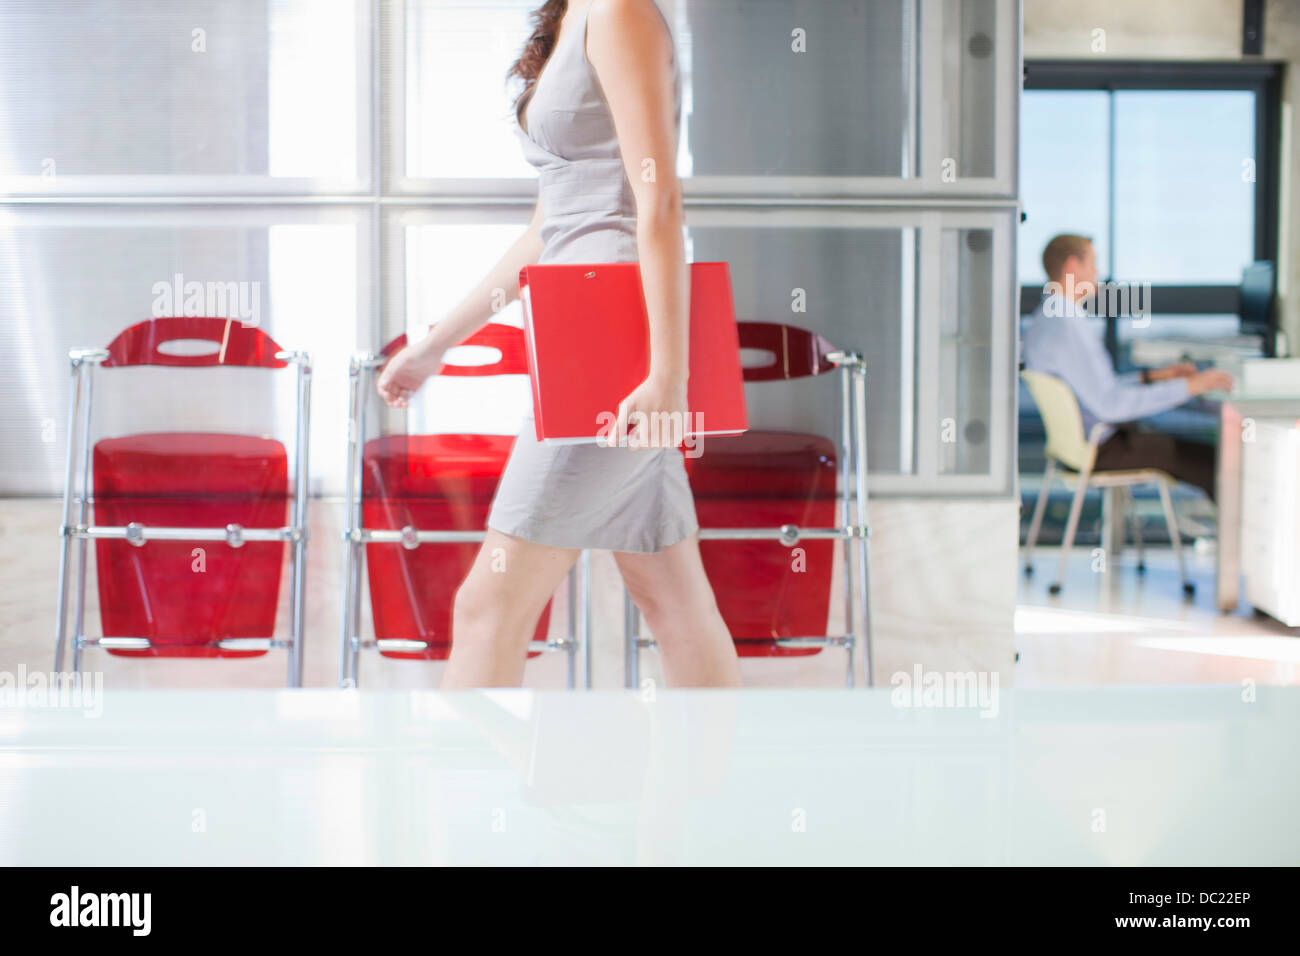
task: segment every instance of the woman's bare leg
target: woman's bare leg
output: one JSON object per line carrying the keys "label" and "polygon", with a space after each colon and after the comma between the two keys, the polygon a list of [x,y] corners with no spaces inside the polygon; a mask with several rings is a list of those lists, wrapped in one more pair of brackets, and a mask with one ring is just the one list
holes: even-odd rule
{"label": "woman's bare leg", "polygon": [[542,610],[576,559],[580,551],[542,545],[489,529],[468,575],[457,592],[453,607],[452,648],[441,684],[443,691],[483,687],[519,687],[522,683],[528,647]]}
{"label": "woman's bare leg", "polygon": [[671,687],[740,687],[742,683],[738,658],[728,629],[719,611],[701,561],[697,536],[693,536],[655,554],[615,552],[614,556],[632,599],[640,609],[660,649],[666,681]]}

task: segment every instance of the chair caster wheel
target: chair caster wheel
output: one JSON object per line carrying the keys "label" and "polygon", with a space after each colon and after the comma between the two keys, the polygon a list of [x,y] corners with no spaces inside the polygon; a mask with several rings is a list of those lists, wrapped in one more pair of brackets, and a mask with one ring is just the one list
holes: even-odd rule
{"label": "chair caster wheel", "polygon": [[1060,594],[1061,590],[1061,585],[1055,583],[1050,585],[1048,589],[1050,594],[1055,596]]}
{"label": "chair caster wheel", "polygon": [[1146,567],[1144,563],[1139,563],[1136,569],[1138,574],[1145,574],[1146,570]]}
{"label": "chair caster wheel", "polygon": [[1033,569],[1032,565],[1026,564],[1023,569],[1023,573],[1026,578],[1029,578],[1033,576]]}
{"label": "chair caster wheel", "polygon": [[1183,590],[1186,595],[1190,596],[1194,595],[1195,591],[1195,585],[1192,583],[1185,583],[1183,586]]}

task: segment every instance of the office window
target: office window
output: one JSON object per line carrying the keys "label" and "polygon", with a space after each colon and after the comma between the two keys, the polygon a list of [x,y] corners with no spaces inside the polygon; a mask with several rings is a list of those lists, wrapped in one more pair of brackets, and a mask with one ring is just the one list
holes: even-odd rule
{"label": "office window", "polygon": [[1236,284],[1243,268],[1255,259],[1255,93],[1248,91],[1095,91],[1027,90],[1023,98],[1021,140],[1022,198],[1027,215],[1019,264],[1022,284],[1045,282],[1040,255],[1048,239],[1063,231],[1093,236],[1102,277],[1159,284]]}
{"label": "office window", "polygon": [[1111,151],[1109,128],[1109,94],[1101,91],[1046,90],[1025,92],[1021,102],[1020,139],[1021,201],[1028,218],[1021,228],[1018,258],[1020,283],[1041,285],[1047,280],[1041,262],[1041,252],[1052,236],[1066,231],[1093,237],[1099,263],[1109,262],[1109,163]]}
{"label": "office window", "polygon": [[1156,313],[1221,315],[1234,309],[1243,269],[1254,261],[1276,259],[1277,148],[1280,128],[1277,69],[1268,65],[1045,61],[1028,63],[1021,103],[1020,169],[1023,207],[1027,218],[1021,229],[1018,263],[1025,307],[1032,307],[1045,280],[1040,253],[1050,237],[1065,231],[1093,237],[1101,279],[1151,284]]}
{"label": "office window", "polygon": [[1202,285],[1239,283],[1243,268],[1254,260],[1255,146],[1255,94],[1250,91],[1120,91],[1113,94],[1114,124],[1113,243],[1109,272],[1115,280]]}

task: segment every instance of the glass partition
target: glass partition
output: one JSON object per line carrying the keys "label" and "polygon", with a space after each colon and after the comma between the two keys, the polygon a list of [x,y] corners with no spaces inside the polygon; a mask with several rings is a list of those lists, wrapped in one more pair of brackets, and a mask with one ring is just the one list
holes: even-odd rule
{"label": "glass partition", "polygon": [[[523,45],[537,0],[145,0],[132,4],[15,0],[0,9],[0,338],[17,369],[5,385],[2,493],[59,492],[69,346],[102,346],[125,327],[154,313],[154,287],[175,278],[251,290],[267,330],[283,345],[315,354],[313,489],[340,491],[348,353],[426,324],[468,290],[522,230],[536,200],[535,176],[514,139],[506,70]],[[801,324],[866,355],[873,494],[1004,494],[1010,489],[1017,106],[1020,65],[1016,0],[658,0],[673,31],[684,84],[679,172],[686,178],[689,256],[731,262],[738,315]],[[832,432],[837,401],[830,381],[749,390],[756,423]],[[148,387],[131,400],[144,415],[214,412],[218,393],[195,390],[171,410]],[[490,407],[429,389],[432,406],[487,415]],[[255,413],[281,401],[252,389],[224,411]],[[493,411],[504,434],[521,405],[516,394]],[[517,306],[497,318],[519,323]]]}
{"label": "glass partition", "polygon": [[[1013,286],[1014,212],[776,207],[754,210],[698,203],[687,210],[687,252],[691,261],[729,262],[737,320],[785,323],[813,330],[842,349],[861,352],[867,360],[868,435],[873,488],[881,493],[994,493],[1010,491],[1014,365]],[[385,219],[388,270],[383,340],[435,321],[463,297],[526,225],[523,211],[457,208],[395,210]],[[417,431],[441,431],[473,426],[489,433],[510,434],[528,407],[526,382],[504,382],[487,390],[476,380],[442,382],[419,398],[398,426]],[[839,395],[832,376],[746,386],[752,428],[808,431],[836,439]],[[517,302],[509,305],[494,320],[516,325],[522,322]]]}

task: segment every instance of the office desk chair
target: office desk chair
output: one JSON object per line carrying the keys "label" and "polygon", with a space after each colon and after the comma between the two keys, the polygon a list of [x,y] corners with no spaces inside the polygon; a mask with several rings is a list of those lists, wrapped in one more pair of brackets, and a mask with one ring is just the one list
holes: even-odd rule
{"label": "office desk chair", "polygon": [[1037,499],[1025,548],[1025,575],[1032,575],[1032,552],[1037,540],[1051,487],[1058,465],[1068,488],[1072,482],[1075,488],[1055,580],[1049,587],[1050,594],[1059,594],[1088,487],[1122,489],[1121,506],[1128,518],[1138,552],[1139,572],[1145,570],[1141,529],[1133,504],[1131,486],[1155,483],[1159,492],[1170,539],[1177,559],[1184,593],[1194,594],[1194,585],[1188,582],[1170,489],[1176,480],[1165,472],[1151,468],[1102,471],[1094,470],[1096,454],[1105,425],[1099,422],[1085,439],[1081,410],[1073,392],[1061,378],[1024,369],[1021,374],[1038,408],[1046,430],[1046,469]]}

